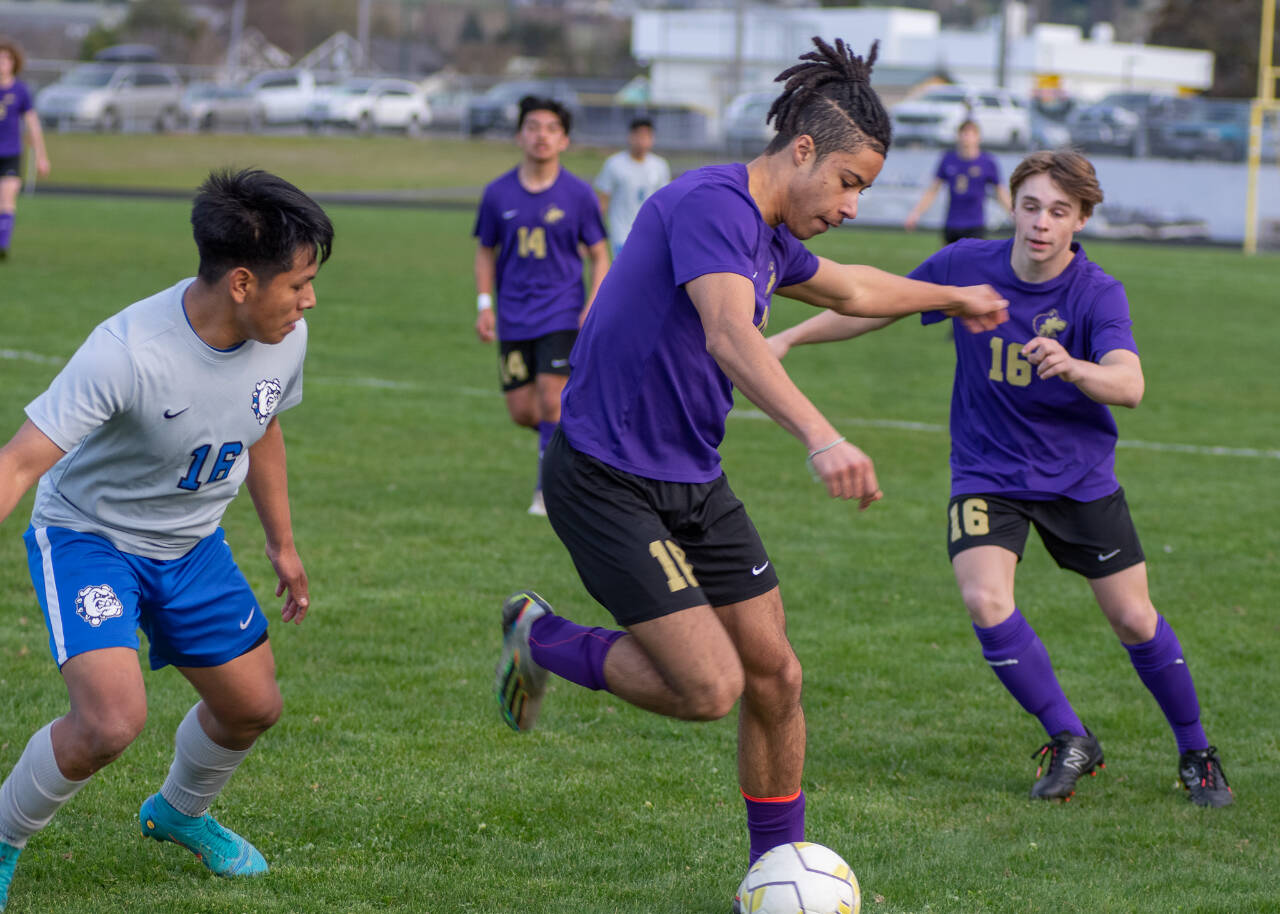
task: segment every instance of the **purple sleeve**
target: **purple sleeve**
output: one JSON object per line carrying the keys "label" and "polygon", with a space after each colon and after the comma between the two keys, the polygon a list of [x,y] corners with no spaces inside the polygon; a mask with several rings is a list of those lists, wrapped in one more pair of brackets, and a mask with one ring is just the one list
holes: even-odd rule
{"label": "purple sleeve", "polygon": [[[953,245],[948,245],[932,255],[908,274],[908,278],[937,284],[947,284],[950,264],[950,255]],[[930,325],[948,319],[948,315],[936,310],[921,313],[920,317],[922,325]]]}
{"label": "purple sleeve", "polygon": [[583,182],[580,205],[584,215],[581,221],[579,237],[582,242],[588,246],[595,244],[607,237],[598,200],[591,186]]}
{"label": "purple sleeve", "polygon": [[497,208],[491,194],[491,188],[486,188],[479,206],[473,233],[483,247],[495,247],[499,240],[499,222],[496,212]]}
{"label": "purple sleeve", "polygon": [[1098,362],[1106,353],[1116,350],[1125,350],[1138,354],[1137,346],[1132,334],[1132,325],[1127,298],[1121,283],[1117,282],[1103,289],[1096,299],[1091,312],[1089,331],[1089,361]]}
{"label": "purple sleeve", "polygon": [[751,279],[754,269],[751,254],[757,241],[759,216],[742,198],[714,187],[702,187],[690,192],[672,208],[668,216],[670,249],[674,283],[682,285],[700,276],[718,272],[735,273]]}
{"label": "purple sleeve", "polygon": [[948,160],[948,155],[944,154],[938,161],[935,171],[935,177],[944,182],[948,180],[945,170]]}
{"label": "purple sleeve", "polygon": [[784,260],[779,271],[779,279],[777,285],[781,287],[802,283],[813,277],[818,268],[818,258],[787,230],[784,225],[777,233],[782,242]]}

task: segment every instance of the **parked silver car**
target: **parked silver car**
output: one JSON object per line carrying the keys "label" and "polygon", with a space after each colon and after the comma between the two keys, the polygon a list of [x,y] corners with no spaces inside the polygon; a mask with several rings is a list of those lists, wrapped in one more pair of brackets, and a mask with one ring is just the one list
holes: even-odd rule
{"label": "parked silver car", "polygon": [[227,128],[256,131],[264,121],[264,112],[262,106],[247,87],[222,86],[211,83],[191,83],[183,94],[180,105],[180,123],[186,128],[203,131],[212,131]]}
{"label": "parked silver car", "polygon": [[182,83],[175,69],[168,65],[145,63],[87,63],[73,68],[58,81],[40,90],[35,101],[36,108],[45,124],[55,129],[70,126],[85,126],[104,131],[119,130],[126,126],[141,125],[164,131],[174,128],[178,121],[182,91]]}

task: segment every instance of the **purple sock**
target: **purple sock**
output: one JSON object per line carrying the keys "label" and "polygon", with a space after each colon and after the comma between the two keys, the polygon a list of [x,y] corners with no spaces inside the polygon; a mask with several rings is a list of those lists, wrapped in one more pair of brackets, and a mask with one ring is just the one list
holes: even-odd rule
{"label": "purple sock", "polygon": [[15,221],[14,213],[0,213],[0,249],[8,249]]}
{"label": "purple sock", "polygon": [[537,429],[539,438],[538,457],[538,481],[537,488],[541,489],[542,485],[541,474],[541,465],[543,455],[554,433],[558,426],[558,423],[542,421],[538,423]]}
{"label": "purple sock", "polygon": [[780,845],[804,840],[805,826],[805,797],[802,790],[789,797],[771,798],[755,798],[743,793],[746,806],[750,845],[749,852],[749,866],[767,851]]}
{"label": "purple sock", "polygon": [[1181,645],[1171,626],[1160,615],[1155,636],[1149,641],[1135,645],[1124,645],[1141,680],[1155,698],[1173,730],[1179,753],[1208,748],[1208,741],[1200,722],[1200,710],[1197,695],[1190,672],[1184,661]]}
{"label": "purple sock", "polygon": [[565,679],[593,690],[608,690],[603,668],[607,653],[614,643],[626,634],[622,631],[580,625],[553,614],[547,614],[534,621],[530,629],[530,654],[535,663]]}
{"label": "purple sock", "polygon": [[1037,717],[1050,737],[1065,730],[1083,736],[1086,730],[1066,698],[1056,677],[1047,651],[1033,629],[1016,607],[1011,617],[995,626],[984,628],[972,626],[982,646],[983,655],[1001,682],[1025,710]]}

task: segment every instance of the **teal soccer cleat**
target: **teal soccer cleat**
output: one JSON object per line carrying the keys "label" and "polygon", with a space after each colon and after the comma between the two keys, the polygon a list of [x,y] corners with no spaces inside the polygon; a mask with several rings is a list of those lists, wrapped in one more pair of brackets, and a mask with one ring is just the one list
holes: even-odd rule
{"label": "teal soccer cleat", "polygon": [[188,849],[215,874],[226,877],[262,875],[268,871],[268,865],[258,850],[243,838],[222,826],[208,812],[200,817],[189,817],[174,809],[158,792],[144,801],[139,812],[142,835],[160,841],[171,841]]}
{"label": "teal soccer cleat", "polygon": [[0,841],[0,911],[4,910],[7,902],[8,892],[16,866],[17,861],[22,849],[13,846],[4,841]]}

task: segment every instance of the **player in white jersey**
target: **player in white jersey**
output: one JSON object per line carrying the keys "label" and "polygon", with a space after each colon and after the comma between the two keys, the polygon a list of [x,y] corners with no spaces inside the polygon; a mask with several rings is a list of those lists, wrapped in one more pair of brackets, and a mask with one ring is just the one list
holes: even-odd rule
{"label": "player in white jersey", "polygon": [[140,732],[147,712],[137,629],[147,632],[152,669],[174,664],[201,696],[177,729],[174,760],[161,789],[143,802],[139,814],[143,835],[184,845],[219,876],[263,874],[268,864],[249,842],[218,824],[207,810],[261,733],[276,722],[282,705],[263,611],[233,560],[218,523],[242,482],[246,482],[265,533],[266,551],[285,595],[281,619],[301,623],[309,606],[308,580],[292,538],[284,442],[277,415],[300,401],[307,329],[302,315],[316,304],[312,281],[331,250],[333,227],[319,206],[293,185],[264,171],[213,173],[200,189],[190,216],[200,260],[198,275],[128,307],[98,326],[44,392],[26,407],[27,420],[0,452],[0,522],[38,478],[39,487],[26,539],[32,580],[50,631],[50,647],[68,689],[70,711],[35,733],[0,789],[0,911],[21,849],[96,772],[119,756]]}
{"label": "player in white jersey", "polygon": [[671,181],[669,162],[652,151],[654,144],[654,130],[652,121],[647,118],[635,118],[630,125],[628,135],[628,148],[608,157],[594,183],[602,210],[606,215],[610,241],[614,258],[618,256],[641,206],[648,197]]}

